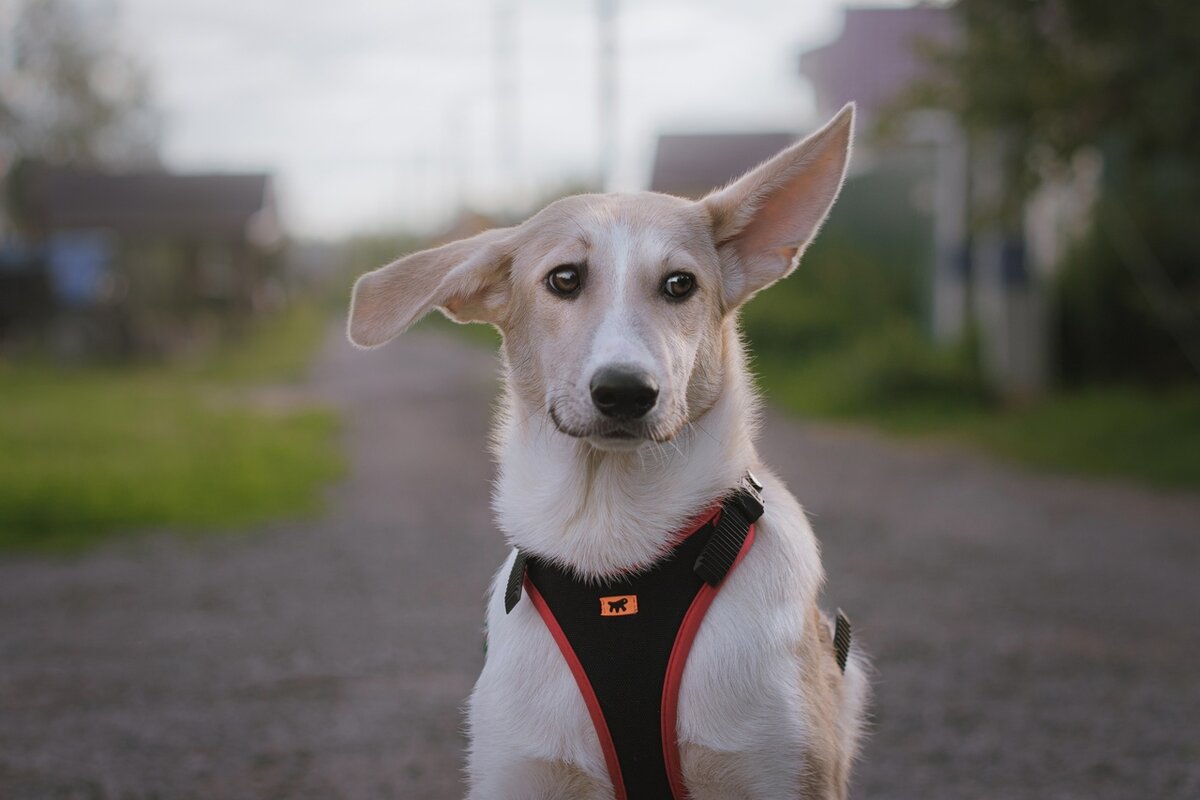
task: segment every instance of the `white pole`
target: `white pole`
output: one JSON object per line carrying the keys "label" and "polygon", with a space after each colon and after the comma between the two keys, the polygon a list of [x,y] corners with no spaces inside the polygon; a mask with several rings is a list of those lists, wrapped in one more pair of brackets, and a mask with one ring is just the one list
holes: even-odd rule
{"label": "white pole", "polygon": [[519,89],[519,62],[516,38],[517,34],[516,0],[496,0],[494,15],[495,130],[498,188],[505,210],[512,210],[522,196],[519,139],[520,134]]}
{"label": "white pole", "polygon": [[600,190],[609,190],[613,187],[614,175],[616,171],[619,151],[618,88],[619,81],[617,51],[618,31],[617,26],[618,0],[597,0],[597,18],[599,34],[598,90],[598,118],[600,134],[599,173]]}

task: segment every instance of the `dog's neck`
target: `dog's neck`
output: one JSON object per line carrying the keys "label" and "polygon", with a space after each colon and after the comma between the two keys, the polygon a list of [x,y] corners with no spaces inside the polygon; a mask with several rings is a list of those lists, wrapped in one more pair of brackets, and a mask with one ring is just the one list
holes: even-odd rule
{"label": "dog's neck", "polygon": [[587,577],[606,575],[646,566],[673,545],[686,523],[735,485],[757,462],[753,441],[758,411],[736,328],[730,323],[724,336],[722,392],[713,406],[666,444],[648,444],[633,452],[604,452],[558,431],[543,410],[529,408],[510,392],[494,440],[500,467],[493,504],[499,524],[513,546],[564,565]]}

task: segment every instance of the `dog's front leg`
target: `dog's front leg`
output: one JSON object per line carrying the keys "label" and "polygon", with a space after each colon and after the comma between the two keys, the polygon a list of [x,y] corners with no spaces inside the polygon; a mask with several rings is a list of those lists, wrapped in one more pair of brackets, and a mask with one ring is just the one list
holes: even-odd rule
{"label": "dog's front leg", "polygon": [[686,743],[681,746],[681,760],[690,800],[777,800],[781,798],[798,798],[802,800],[846,800],[845,780],[840,780],[832,765],[816,758],[799,755],[789,763],[760,763],[743,753],[720,752],[700,745]]}
{"label": "dog's front leg", "polygon": [[613,800],[614,795],[605,770],[603,756],[588,711],[574,679],[553,638],[529,600],[525,599],[507,614],[502,590],[515,558],[514,552],[496,576],[488,608],[488,649],[484,668],[468,703],[467,717],[471,738],[467,767],[470,800]]}
{"label": "dog's front leg", "polygon": [[568,763],[526,759],[507,763],[472,785],[466,800],[613,800],[614,794],[609,781],[596,779],[577,767]]}

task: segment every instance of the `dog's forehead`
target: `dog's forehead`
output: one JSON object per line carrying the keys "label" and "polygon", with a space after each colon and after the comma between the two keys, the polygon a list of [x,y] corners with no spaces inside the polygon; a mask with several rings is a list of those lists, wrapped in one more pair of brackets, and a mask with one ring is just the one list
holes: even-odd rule
{"label": "dog's forehead", "polygon": [[578,257],[618,249],[632,249],[636,260],[661,258],[672,252],[687,252],[700,262],[713,249],[710,220],[700,204],[673,196],[650,192],[580,195],[561,199],[547,206],[523,225],[527,230],[520,250],[527,260],[538,261],[563,246],[575,245],[582,251]]}

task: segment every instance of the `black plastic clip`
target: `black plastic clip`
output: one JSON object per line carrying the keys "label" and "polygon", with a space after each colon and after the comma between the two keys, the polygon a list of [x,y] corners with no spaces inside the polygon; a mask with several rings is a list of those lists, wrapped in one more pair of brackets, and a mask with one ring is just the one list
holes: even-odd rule
{"label": "black plastic clip", "polygon": [[840,670],[844,674],[851,642],[851,625],[848,619],[841,609],[837,610],[833,642],[836,660]]}
{"label": "black plastic clip", "polygon": [[528,557],[523,551],[518,550],[513,566],[508,577],[505,593],[505,608],[506,614],[511,612],[521,599]]}

